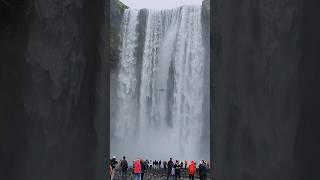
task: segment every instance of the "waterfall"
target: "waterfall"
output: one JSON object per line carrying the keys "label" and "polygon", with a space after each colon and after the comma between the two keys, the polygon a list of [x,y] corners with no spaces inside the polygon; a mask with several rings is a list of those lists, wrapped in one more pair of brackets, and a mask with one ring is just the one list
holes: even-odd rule
{"label": "waterfall", "polygon": [[205,97],[204,83],[205,79],[205,72],[208,60],[204,58],[206,53],[203,38],[201,15],[202,6],[184,6],[179,8],[167,10],[131,9],[125,10],[122,20],[120,35],[121,39],[120,52],[120,58],[117,68],[112,72],[111,87],[111,154],[119,156],[125,155],[130,158],[155,158],[167,160],[170,156],[185,160],[193,159],[198,160],[205,158],[209,159],[209,155],[204,155],[200,153],[203,143],[209,143],[209,137],[202,138],[204,122],[209,120],[204,109],[205,101],[209,101],[209,97]]}

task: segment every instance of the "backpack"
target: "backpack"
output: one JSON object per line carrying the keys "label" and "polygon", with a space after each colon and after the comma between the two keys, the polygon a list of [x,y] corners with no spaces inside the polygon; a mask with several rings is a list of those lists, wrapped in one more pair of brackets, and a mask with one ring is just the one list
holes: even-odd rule
{"label": "backpack", "polygon": [[121,165],[122,171],[126,171],[128,168],[128,164],[126,160],[122,160],[121,163]]}
{"label": "backpack", "polygon": [[167,164],[168,168],[172,168],[173,166],[173,162],[171,161],[170,160]]}

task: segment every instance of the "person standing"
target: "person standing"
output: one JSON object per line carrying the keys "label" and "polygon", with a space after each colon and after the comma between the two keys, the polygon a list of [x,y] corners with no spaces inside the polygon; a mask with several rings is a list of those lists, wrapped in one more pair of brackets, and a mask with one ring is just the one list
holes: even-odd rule
{"label": "person standing", "polygon": [[203,160],[201,160],[199,166],[199,172],[200,180],[206,180],[206,172],[207,170],[206,165],[205,165]]}
{"label": "person standing", "polygon": [[176,162],[174,166],[175,172],[175,179],[179,179],[178,178],[180,179],[181,178],[180,171],[180,167],[181,167],[179,162],[177,159]]}
{"label": "person standing", "polygon": [[164,170],[167,170],[167,162],[165,161],[163,162]]}
{"label": "person standing", "polygon": [[117,156],[113,156],[113,158],[111,160],[111,164],[113,171],[118,163],[116,157]]}
{"label": "person standing", "polygon": [[126,160],[126,158],[127,157],[123,156],[123,159],[120,164],[121,170],[121,174],[122,180],[126,180],[126,177],[128,168],[128,164]]}
{"label": "person standing", "polygon": [[146,168],[147,170],[146,166],[146,162],[145,161],[141,159],[140,161],[141,165],[141,180],[143,180],[144,176],[145,172],[146,174]]}
{"label": "person standing", "polygon": [[194,161],[192,161],[188,168],[188,170],[189,180],[194,180],[194,176],[196,172],[196,166]]}
{"label": "person standing", "polygon": [[187,160],[185,160],[185,165],[184,163],[185,167],[184,165],[185,171],[187,168]]}
{"label": "person standing", "polygon": [[175,178],[175,168],[173,167],[172,166],[170,175],[169,180],[174,180]]}
{"label": "person standing", "polygon": [[109,168],[109,176],[111,180],[112,178],[112,168],[110,163]]}
{"label": "person standing", "polygon": [[110,179],[112,180],[114,178],[115,172],[115,167],[118,162],[117,161],[115,156],[113,156],[110,160],[110,168],[111,166],[110,173],[110,177],[111,175]]}
{"label": "person standing", "polygon": [[167,179],[169,180],[169,178],[171,174],[172,169],[174,164],[172,160],[172,158],[170,158],[169,162],[168,160],[167,168],[168,166],[167,175]]}
{"label": "person standing", "polygon": [[133,172],[134,176],[134,180],[141,180],[141,164],[139,159],[138,159],[134,161]]}

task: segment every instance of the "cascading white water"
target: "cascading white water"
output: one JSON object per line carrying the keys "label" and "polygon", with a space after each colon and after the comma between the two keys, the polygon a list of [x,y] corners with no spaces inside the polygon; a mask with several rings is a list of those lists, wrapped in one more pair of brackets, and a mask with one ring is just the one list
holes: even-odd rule
{"label": "cascading white water", "polygon": [[125,155],[131,159],[139,157],[154,159],[168,159],[170,155],[177,159],[201,159],[210,157],[201,153],[202,144],[209,143],[209,137],[202,138],[204,121],[209,121],[208,116],[204,110],[205,101],[209,101],[209,97],[205,97],[204,82],[206,65],[205,52],[203,37],[201,15],[201,6],[184,6],[176,9],[166,10],[126,10],[123,16],[120,35],[121,36],[120,61],[117,68],[113,73],[111,83],[112,90],[111,109],[111,154],[119,156]]}

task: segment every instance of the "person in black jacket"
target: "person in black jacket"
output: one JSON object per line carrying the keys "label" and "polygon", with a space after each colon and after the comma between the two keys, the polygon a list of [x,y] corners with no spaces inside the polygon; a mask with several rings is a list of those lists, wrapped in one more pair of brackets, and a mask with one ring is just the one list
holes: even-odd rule
{"label": "person in black jacket", "polygon": [[207,172],[206,164],[205,166],[203,159],[201,162],[200,160],[199,171],[200,180],[206,180],[206,170]]}
{"label": "person in black jacket", "polygon": [[146,164],[146,162],[145,161],[141,159],[140,161],[141,165],[141,180],[143,180],[144,176],[144,174],[145,174],[147,169]]}
{"label": "person in black jacket", "polygon": [[126,160],[126,158],[127,157],[123,156],[123,159],[120,164],[121,168],[121,172],[123,172],[121,174],[122,180],[126,180],[126,177],[128,168],[128,164]]}
{"label": "person in black jacket", "polygon": [[167,174],[167,179],[169,180],[170,174],[171,176],[171,171],[173,167],[174,164],[171,157],[167,164],[168,169]]}
{"label": "person in black jacket", "polygon": [[164,170],[167,170],[167,162],[165,161],[163,162]]}
{"label": "person in black jacket", "polygon": [[111,160],[111,164],[113,171],[115,168],[116,164],[118,164],[117,160],[115,156],[113,156],[113,158]]}
{"label": "person in black jacket", "polygon": [[180,173],[180,167],[181,167],[179,162],[177,159],[176,162],[174,166],[175,170],[175,179],[179,179],[178,178],[180,179],[181,178]]}

